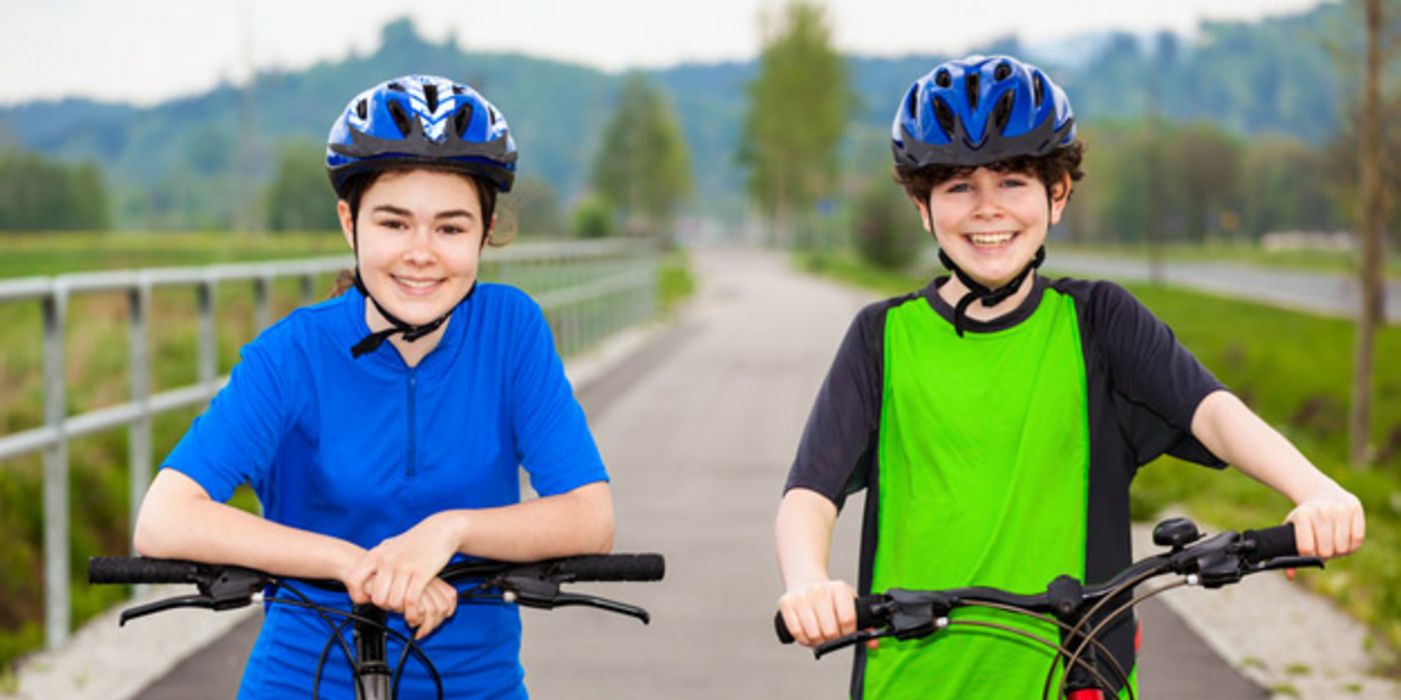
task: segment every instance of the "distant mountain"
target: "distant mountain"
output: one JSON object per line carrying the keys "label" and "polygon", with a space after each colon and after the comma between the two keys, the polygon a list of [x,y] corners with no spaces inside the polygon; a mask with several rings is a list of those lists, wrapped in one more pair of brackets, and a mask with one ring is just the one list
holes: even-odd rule
{"label": "distant mountain", "polygon": [[[621,84],[621,77],[582,66],[523,56],[465,51],[451,40],[437,44],[422,39],[406,18],[385,25],[379,50],[297,71],[262,72],[256,77],[249,105],[242,91],[226,84],[205,93],[144,108],[82,100],[47,101],[0,108],[0,139],[11,138],[22,147],[66,160],[97,160],[113,186],[120,224],[127,227],[225,227],[233,220],[237,197],[230,196],[241,168],[266,181],[277,150],[287,143],[301,143],[313,158],[336,112],[354,93],[377,81],[409,72],[437,73],[466,80],[482,89],[507,115],[522,150],[520,172],[547,180],[566,202],[585,189],[589,165]],[[1214,121],[1244,135],[1281,131],[1318,143],[1335,132],[1346,87],[1324,41],[1330,37],[1339,47],[1361,46],[1361,31],[1343,6],[1329,4],[1303,14],[1253,23],[1209,23],[1192,43],[1170,33],[1148,38],[1126,33],[1097,33],[1078,40],[1023,46],[1014,37],[990,43],[980,53],[1015,53],[1050,69],[1071,95],[1082,123],[1140,118],[1146,109],[1149,85],[1158,82],[1160,108],[1169,119]],[[713,213],[742,212],[744,175],[733,158],[743,121],[746,86],[758,70],[757,61],[685,65],[647,72],[670,94],[690,146],[697,183],[696,209]],[[851,57],[850,64],[857,119],[851,134],[866,145],[888,130],[894,102],[911,82],[947,56],[917,55],[897,58]],[[256,148],[245,162],[238,155],[241,118],[248,106]]]}

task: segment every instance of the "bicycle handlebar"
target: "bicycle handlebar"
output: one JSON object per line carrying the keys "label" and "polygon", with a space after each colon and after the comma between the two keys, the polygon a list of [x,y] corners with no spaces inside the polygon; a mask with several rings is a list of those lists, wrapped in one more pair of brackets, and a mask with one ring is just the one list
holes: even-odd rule
{"label": "bicycle handlebar", "polygon": [[[1071,599],[1053,593],[1051,588],[1040,594],[1015,594],[996,588],[979,587],[933,591],[911,591],[892,589],[886,593],[861,596],[855,599],[858,631],[892,626],[892,615],[911,605],[929,607],[939,618],[954,608],[978,602],[998,603],[1037,613],[1050,613],[1067,618],[1079,611],[1083,605],[1118,593],[1129,580],[1174,573],[1188,576],[1190,581],[1211,588],[1236,582],[1245,575],[1271,569],[1322,564],[1319,559],[1298,557],[1293,523],[1263,529],[1223,533],[1202,541],[1190,521],[1176,519],[1159,524],[1158,531],[1170,524],[1190,526],[1190,532],[1172,541],[1172,551],[1139,560],[1108,582],[1089,586],[1074,591]],[[781,613],[774,616],[775,631],[780,641],[786,645],[794,641]],[[931,634],[935,627],[908,630],[910,638]],[[1167,536],[1160,539],[1155,529],[1155,542],[1168,545]]]}

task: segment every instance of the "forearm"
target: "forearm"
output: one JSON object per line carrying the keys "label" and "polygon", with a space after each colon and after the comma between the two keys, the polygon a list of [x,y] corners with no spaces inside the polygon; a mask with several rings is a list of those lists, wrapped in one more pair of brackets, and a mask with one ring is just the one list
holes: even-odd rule
{"label": "forearm", "polygon": [[165,469],[158,474],[142,505],[135,529],[135,548],[144,556],[246,566],[292,577],[341,579],[364,552],[361,548],[344,540],[279,524],[210,499],[201,487],[180,472]]}
{"label": "forearm", "polygon": [[780,570],[785,590],[792,590],[829,579],[828,566],[832,533],[838,513],[835,505],[825,497],[809,489],[795,488],[786,493],[781,502],[775,524],[775,536]]}
{"label": "forearm", "polygon": [[1217,391],[1203,400],[1193,417],[1192,433],[1214,454],[1249,476],[1276,490],[1296,504],[1324,491],[1342,488],[1319,470],[1281,434],[1262,420],[1229,391]]}
{"label": "forearm", "polygon": [[446,519],[459,552],[477,557],[507,561],[530,561],[556,557],[609,552],[613,547],[614,523],[611,490],[607,483],[599,482],[580,487],[569,492],[502,507],[445,511],[433,517]]}

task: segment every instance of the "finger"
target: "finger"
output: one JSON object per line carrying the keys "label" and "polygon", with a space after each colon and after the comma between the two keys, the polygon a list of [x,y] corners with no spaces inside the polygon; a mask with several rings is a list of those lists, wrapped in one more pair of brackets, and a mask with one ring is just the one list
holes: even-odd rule
{"label": "finger", "polygon": [[814,606],[822,637],[824,641],[839,636],[840,628],[837,619],[836,607],[829,593],[815,602]]}
{"label": "finger", "polygon": [[359,560],[347,575],[344,583],[353,602],[360,604],[367,603],[370,597],[366,589],[368,583],[372,578],[376,569],[375,562],[371,557],[365,556]]}
{"label": "finger", "polygon": [[1312,518],[1315,535],[1315,545],[1318,556],[1327,559],[1334,556],[1333,535],[1332,525],[1329,518],[1323,513],[1318,513]]}
{"label": "finger", "polygon": [[845,587],[833,587],[832,592],[831,602],[836,618],[839,636],[853,634],[856,630],[856,611],[853,597],[849,589]]}
{"label": "finger", "polygon": [[1350,514],[1345,510],[1340,509],[1332,515],[1333,529],[1332,535],[1334,556],[1342,556],[1352,552],[1351,537],[1349,531],[1351,523]]}
{"label": "finger", "polygon": [[373,580],[372,580],[369,593],[370,593],[371,602],[378,607],[388,609],[388,600],[390,588],[393,581],[393,573],[385,570],[377,570]]}
{"label": "finger", "polygon": [[780,610],[785,626],[792,637],[800,644],[806,645],[806,635],[803,631],[799,617],[795,609],[790,605],[781,605]]}
{"label": "finger", "polygon": [[392,584],[389,588],[388,599],[390,609],[400,611],[405,610],[407,601],[406,592],[411,581],[410,575],[402,573],[396,573]]}
{"label": "finger", "polygon": [[456,588],[440,579],[434,579],[433,588],[438,589],[447,603],[445,619],[454,616],[459,603],[458,592]]}
{"label": "finger", "polygon": [[1354,551],[1359,548],[1365,540],[1365,516],[1363,511],[1359,506],[1353,510],[1351,517],[1351,526],[1350,531],[1352,539],[1352,548]]}
{"label": "finger", "polygon": [[801,628],[803,633],[803,638],[800,642],[805,646],[813,646],[821,641],[821,631],[816,612],[805,601],[798,610],[798,614]]}
{"label": "finger", "polygon": [[1306,518],[1295,516],[1291,519],[1295,525],[1296,547],[1300,556],[1315,556],[1317,552],[1313,530],[1311,525]]}
{"label": "finger", "polygon": [[1285,571],[1286,578],[1291,581],[1294,580],[1297,574],[1297,570],[1293,568],[1287,568]]}

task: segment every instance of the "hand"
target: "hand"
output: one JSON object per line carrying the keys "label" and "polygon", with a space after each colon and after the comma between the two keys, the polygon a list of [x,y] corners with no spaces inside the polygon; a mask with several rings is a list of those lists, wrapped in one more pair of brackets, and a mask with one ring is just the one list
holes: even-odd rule
{"label": "hand", "polygon": [[1286,522],[1294,523],[1297,549],[1301,556],[1316,556],[1326,559],[1347,555],[1357,550],[1365,538],[1365,516],[1359,500],[1351,493],[1337,486],[1333,486],[1299,502],[1294,510],[1286,517]]}
{"label": "hand", "polygon": [[[346,576],[344,581],[353,601],[360,603],[370,602],[383,609],[403,613],[410,626],[428,625],[428,632],[454,611],[456,606],[456,591],[435,576],[458,550],[460,540],[456,521],[444,512],[425,519],[406,532],[383,541],[364,555]],[[419,636],[427,632],[420,626]]]}
{"label": "hand", "polygon": [[797,642],[807,647],[814,647],[824,642],[854,633],[856,629],[855,590],[844,581],[822,580],[791,589],[779,598],[778,606],[787,627]]}

